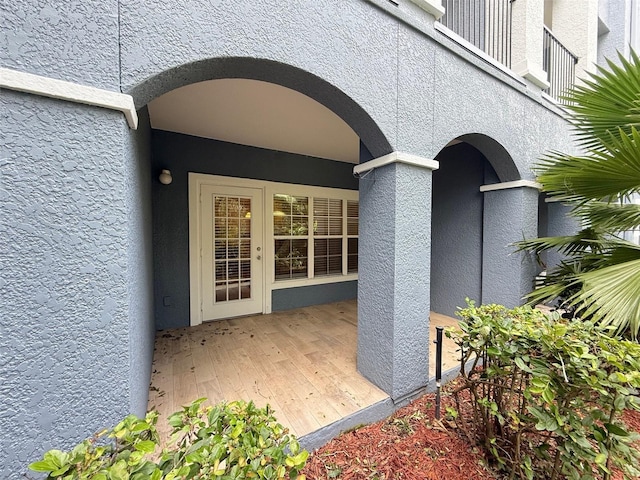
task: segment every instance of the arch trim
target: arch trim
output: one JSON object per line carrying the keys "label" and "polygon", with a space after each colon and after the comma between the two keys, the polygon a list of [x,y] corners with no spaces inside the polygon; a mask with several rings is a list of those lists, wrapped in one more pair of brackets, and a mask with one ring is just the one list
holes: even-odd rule
{"label": "arch trim", "polygon": [[395,163],[402,163],[432,170],[437,170],[439,167],[439,162],[435,160],[429,159],[403,152],[397,151],[369,161],[354,167],[353,172],[358,177],[376,168]]}
{"label": "arch trim", "polygon": [[61,100],[120,111],[124,114],[131,129],[137,129],[138,123],[138,118],[133,99],[131,95],[111,91],[66,81],[0,67],[0,88],[8,89]]}
{"label": "arch trim", "polygon": [[539,190],[542,188],[542,185],[537,182],[530,180],[519,180],[515,181],[505,182],[485,185],[480,186],[480,192],[484,192],[501,190],[526,187],[524,188],[531,188]]}

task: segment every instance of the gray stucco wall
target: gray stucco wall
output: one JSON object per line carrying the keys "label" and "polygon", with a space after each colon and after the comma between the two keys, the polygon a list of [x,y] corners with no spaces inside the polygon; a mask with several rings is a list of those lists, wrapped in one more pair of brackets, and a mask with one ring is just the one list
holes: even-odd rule
{"label": "gray stucco wall", "polygon": [[482,270],[483,196],[479,189],[485,182],[485,169],[492,169],[485,157],[472,147],[466,144],[457,144],[443,150],[436,158],[439,162],[440,168],[433,172],[432,229],[431,244],[431,309],[436,312],[451,316],[457,311],[457,307],[464,307],[466,297],[479,302],[481,298]]}
{"label": "gray stucco wall", "polygon": [[119,63],[119,41],[118,37],[119,5],[118,0],[98,0],[55,2],[20,0],[0,2],[1,19],[0,28],[0,66],[91,86],[119,91],[120,80]]}
{"label": "gray stucco wall", "polygon": [[566,124],[551,105],[541,105],[541,97],[528,91],[524,84],[476,57],[432,28],[432,16],[419,9],[401,9],[385,1],[311,2],[236,2],[230,7],[219,4],[212,9],[199,2],[164,1],[124,2],[121,7],[122,90],[132,93],[139,106],[165,92],[185,84],[206,79],[244,77],[274,82],[300,91],[326,105],[350,124],[376,158],[397,149],[432,159],[451,140],[466,133],[481,133],[493,138],[512,155],[521,178],[531,178],[530,165],[543,149],[565,147],[567,142]]}
{"label": "gray stucco wall", "polygon": [[[312,185],[357,190],[358,184],[352,173],[353,165],[346,163],[212,140],[169,132],[153,130],[153,191],[155,298],[154,304],[157,330],[189,326],[189,275],[188,172],[192,172],[306,185]],[[342,291],[330,285],[319,285],[312,288],[274,291],[272,309],[276,310],[314,304],[321,298],[326,302],[344,300],[346,291],[355,299],[354,286]],[[168,187],[156,180],[162,168],[171,169],[173,181]]]}
{"label": "gray stucco wall", "polygon": [[528,253],[515,253],[514,242],[537,237],[538,227],[538,190],[530,187],[522,187],[502,190],[484,192],[483,251],[482,303],[497,303],[512,308],[523,303],[523,297],[533,289],[534,278],[539,271],[534,256]]}
{"label": "gray stucco wall", "polygon": [[360,217],[368,220],[360,223],[358,308],[358,342],[357,367],[362,374],[385,391],[396,401],[426,385],[428,380],[430,288],[430,235],[431,170],[398,163],[374,170],[360,180]]}
{"label": "gray stucco wall", "polygon": [[128,172],[122,159],[127,157],[124,148],[129,132],[121,113],[5,91],[0,96],[2,116],[0,127],[4,139],[0,156],[1,167],[0,270],[0,288],[3,293],[0,328],[0,433],[0,478],[16,478],[48,448],[65,448],[128,415],[131,400],[129,334],[129,269],[127,247],[129,237],[125,179]]}
{"label": "gray stucco wall", "polygon": [[[107,89],[132,93],[140,108],[157,95],[179,86],[203,79],[243,77],[271,81],[296,89],[325,104],[352,126],[375,158],[397,149],[432,159],[451,139],[478,132],[496,140],[515,161],[517,178],[531,178],[530,165],[545,149],[570,150],[566,124],[554,107],[513,78],[481,60],[433,29],[433,18],[409,1],[397,7],[387,0],[204,2],[188,0],[45,2],[20,0],[2,3],[1,66]],[[149,232],[144,137],[129,130],[120,113],[3,91],[2,202],[2,288],[6,298],[1,307],[0,341],[3,353],[0,390],[0,451],[3,455],[1,477],[9,478],[48,447],[66,447],[144,405],[144,387],[150,353]],[[376,202],[399,210],[380,211],[380,225],[374,217],[364,216],[361,256],[367,266],[360,272],[361,300],[372,301],[361,313],[373,332],[358,361],[396,397],[425,383],[428,343],[430,212],[427,201],[406,210],[420,212],[422,223],[405,220],[399,194],[413,194],[413,184],[400,177],[391,181],[404,188],[388,201],[386,189],[377,189],[380,198],[370,197],[367,215],[377,212]],[[515,273],[493,287],[523,286],[529,268],[512,259],[502,265]],[[497,211],[537,224],[529,210],[516,211],[500,200]],[[417,177],[421,197],[430,191],[430,173]],[[490,256],[500,263],[506,254],[504,243],[499,243]],[[499,222],[491,224],[500,242],[510,240]],[[515,207],[532,200],[526,195],[516,198]],[[187,259],[175,254],[175,261],[186,267]],[[151,166],[151,178],[157,178],[156,165]],[[399,270],[383,271],[388,264]]]}
{"label": "gray stucco wall", "polygon": [[153,267],[151,197],[151,131],[147,112],[145,107],[138,112],[140,122],[138,129],[129,135],[123,158],[125,173],[126,202],[128,242],[127,257],[127,280],[129,356],[130,412],[142,417],[147,410],[147,405],[155,338],[155,327],[153,305]]}

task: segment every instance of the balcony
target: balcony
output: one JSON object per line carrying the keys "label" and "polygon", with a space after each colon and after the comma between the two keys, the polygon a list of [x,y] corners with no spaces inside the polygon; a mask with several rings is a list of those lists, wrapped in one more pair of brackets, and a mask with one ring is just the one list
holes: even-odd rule
{"label": "balcony", "polygon": [[443,25],[500,63],[510,68],[511,62],[512,14],[512,4],[514,0],[442,0],[446,12],[440,20]]}
{"label": "balcony", "polygon": [[562,103],[566,102],[561,98],[566,92],[568,88],[572,87],[575,82],[575,67],[578,61],[577,56],[570,52],[552,33],[547,27],[544,27],[543,48],[543,69],[548,75],[548,79],[550,86],[545,92]]}
{"label": "balcony", "polygon": [[[550,86],[542,91],[564,104],[562,96],[575,82],[575,74],[578,58],[557,39],[545,25],[541,31],[542,51],[540,51],[540,43],[533,43],[533,47],[522,43],[526,40],[519,38],[514,46],[514,34],[526,30],[524,25],[514,24],[514,5],[517,0],[443,0],[444,14],[440,20],[441,24],[456,35],[499,63],[510,69],[513,61],[516,68],[518,63],[537,64],[542,69],[537,85],[546,85],[544,75]],[[529,16],[521,14],[516,22],[531,22]],[[542,25],[542,16],[539,23]]]}

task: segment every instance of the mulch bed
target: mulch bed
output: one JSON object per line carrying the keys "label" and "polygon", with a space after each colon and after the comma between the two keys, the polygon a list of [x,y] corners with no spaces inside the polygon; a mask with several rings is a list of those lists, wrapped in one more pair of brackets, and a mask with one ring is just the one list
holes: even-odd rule
{"label": "mulch bed", "polygon": [[[303,473],[311,480],[337,479],[342,480],[390,480],[403,479],[438,480],[443,479],[494,480],[498,478],[486,466],[486,460],[480,449],[469,444],[468,440],[460,436],[457,430],[447,422],[435,422],[435,395],[427,394],[398,411],[388,419],[343,434],[312,454]],[[441,410],[443,419],[446,406],[453,406],[450,398],[444,398]]]}
{"label": "mulch bed", "polygon": [[[496,480],[503,478],[492,471],[481,449],[473,445],[453,424],[444,420],[440,422],[435,420],[435,395],[427,394],[398,411],[388,419],[344,433],[310,455],[308,463],[303,472],[309,480],[337,479],[342,480],[460,480]],[[630,430],[640,432],[640,412],[626,411],[622,417]],[[441,411],[444,419],[447,406],[454,406],[452,397],[443,396]],[[622,480],[622,475],[617,471],[612,479]]]}

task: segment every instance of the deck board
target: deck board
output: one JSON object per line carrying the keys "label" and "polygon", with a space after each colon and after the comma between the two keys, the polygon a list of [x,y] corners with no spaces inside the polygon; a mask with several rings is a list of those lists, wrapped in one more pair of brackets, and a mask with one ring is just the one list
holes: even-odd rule
{"label": "deck board", "polygon": [[[259,406],[270,405],[279,421],[299,437],[389,397],[385,393],[360,375],[356,369],[357,319],[357,305],[355,301],[347,301],[263,315],[243,317],[206,323],[199,326],[157,332],[149,401],[149,408],[155,407],[160,413],[159,432],[166,438],[168,432],[164,418],[196,398],[207,397],[209,404],[239,399],[252,400]],[[455,346],[447,340],[444,347],[444,370],[458,364]],[[455,320],[442,315],[431,313],[431,340],[435,338],[435,325],[454,325]],[[435,348],[431,348],[430,377],[435,373]]]}

